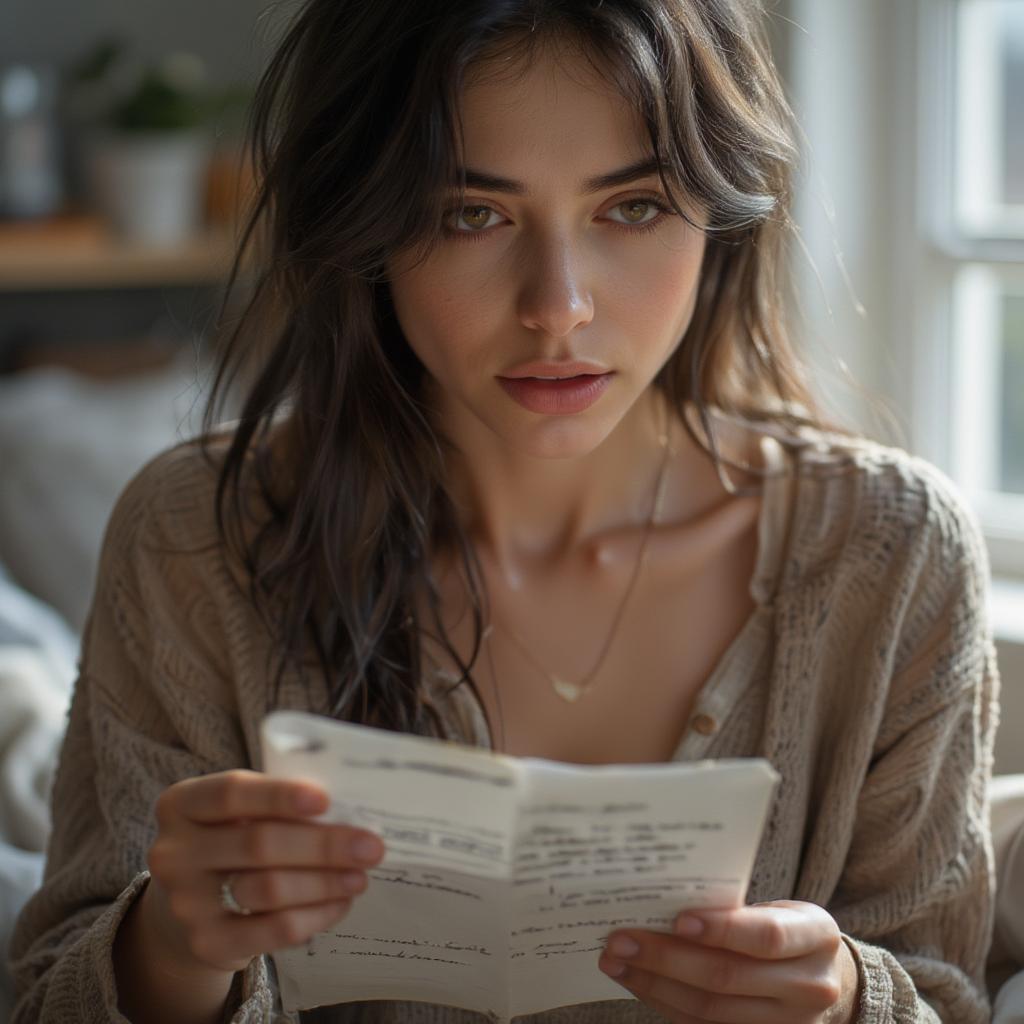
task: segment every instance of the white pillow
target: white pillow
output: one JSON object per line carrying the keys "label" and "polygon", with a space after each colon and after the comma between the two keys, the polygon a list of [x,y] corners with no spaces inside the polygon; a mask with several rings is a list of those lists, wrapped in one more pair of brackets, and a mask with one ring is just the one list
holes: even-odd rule
{"label": "white pillow", "polygon": [[998,887],[995,926],[995,937],[997,950],[1019,966],[1024,967],[1024,773],[1009,775],[997,775],[992,778],[989,789],[991,805],[991,829],[996,861]]}
{"label": "white pillow", "polygon": [[80,632],[90,604],[99,549],[109,513],[124,486],[140,467],[157,453],[200,430],[208,373],[189,352],[168,368],[126,378],[96,380],[63,368],[43,367],[0,379],[0,561],[24,587],[58,610],[76,632]]}
{"label": "white pillow", "polygon": [[1024,972],[1020,972],[1003,985],[996,998],[993,1008],[992,1024],[1024,1024]]}

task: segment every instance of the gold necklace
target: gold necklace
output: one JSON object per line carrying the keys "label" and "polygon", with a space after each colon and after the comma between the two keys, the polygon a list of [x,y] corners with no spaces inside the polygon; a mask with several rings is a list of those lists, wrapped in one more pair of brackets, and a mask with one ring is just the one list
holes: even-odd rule
{"label": "gold necklace", "polygon": [[[651,532],[659,513],[663,494],[665,477],[671,451],[669,440],[670,420],[666,409],[666,426],[659,439],[663,454],[651,506],[651,511],[645,525],[635,564],[628,584],[594,667],[578,682],[573,682],[552,673],[542,665],[519,635],[508,624],[496,623],[516,645],[536,669],[546,677],[557,695],[568,703],[574,703],[589,690],[591,682],[598,674],[610,649],[628,602],[637,582]],[[484,638],[489,636],[491,629],[490,625],[484,632]]]}

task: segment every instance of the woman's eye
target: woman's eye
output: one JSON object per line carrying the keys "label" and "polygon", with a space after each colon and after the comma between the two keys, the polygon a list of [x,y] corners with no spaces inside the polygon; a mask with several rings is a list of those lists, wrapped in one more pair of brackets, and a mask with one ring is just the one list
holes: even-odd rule
{"label": "woman's eye", "polygon": [[[497,216],[496,211],[486,206],[477,205],[468,206],[452,211],[451,215],[456,226],[453,230],[459,233],[477,233],[491,226],[489,219],[491,215]],[[460,222],[465,224],[469,230],[459,226]]]}
{"label": "woman's eye", "polygon": [[667,212],[664,206],[652,199],[631,199],[616,205],[611,211],[622,211],[625,219],[615,222],[631,226],[645,224],[656,220],[661,213]]}

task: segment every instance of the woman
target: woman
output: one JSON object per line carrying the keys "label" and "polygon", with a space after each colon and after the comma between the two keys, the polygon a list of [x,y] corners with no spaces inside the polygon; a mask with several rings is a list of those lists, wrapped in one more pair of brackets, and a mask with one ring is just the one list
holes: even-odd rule
{"label": "woman", "polygon": [[[623,1000],[553,1010],[544,1021],[713,1021],[731,1024],[979,1024],[988,1018],[982,976],[992,905],[986,797],[998,683],[983,598],[987,562],[978,528],[947,479],[927,463],[824,424],[787,338],[784,259],[793,150],[791,120],[766,49],[761,13],[750,0],[536,0],[355,3],[311,0],[289,29],[260,86],[252,129],[262,188],[245,239],[266,228],[265,272],[220,364],[219,394],[246,368],[251,371],[239,422],[158,457],[127,488],[111,520],[54,795],[54,830],[45,883],[22,912],[12,954],[22,993],[14,1021],[262,1021],[273,1001],[266,954],[332,926],[366,887],[381,844],[356,857],[357,830],[310,823],[325,797],[310,784],[261,777],[257,728],[269,707],[299,707],[391,729],[448,736],[506,752],[592,763],[764,755],[781,774],[745,908],[680,915],[674,934],[616,931],[595,964],[623,985]],[[457,1022],[473,1017],[455,1008],[387,1001],[319,1009],[303,1019]]]}

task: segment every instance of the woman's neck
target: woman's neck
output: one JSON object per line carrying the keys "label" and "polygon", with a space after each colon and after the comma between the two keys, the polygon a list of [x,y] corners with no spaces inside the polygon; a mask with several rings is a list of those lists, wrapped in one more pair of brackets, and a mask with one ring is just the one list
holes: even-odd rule
{"label": "woman's neck", "polygon": [[[667,403],[650,388],[599,446],[579,458],[541,458],[516,452],[492,434],[450,417],[444,423],[456,453],[449,459],[449,490],[464,526],[479,553],[511,582],[532,569],[551,568],[582,556],[600,557],[602,541],[610,535],[642,527],[648,522],[664,452],[662,437],[667,421]],[[672,429],[672,438],[679,438],[680,426]]]}

